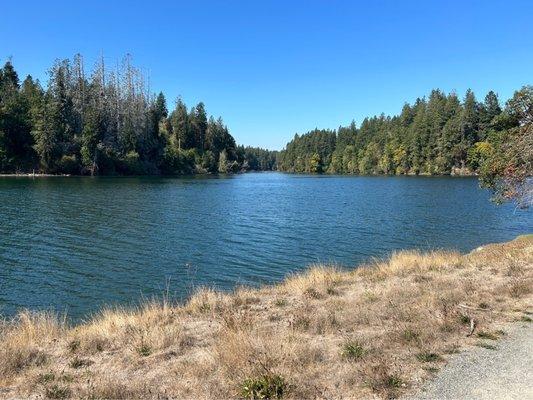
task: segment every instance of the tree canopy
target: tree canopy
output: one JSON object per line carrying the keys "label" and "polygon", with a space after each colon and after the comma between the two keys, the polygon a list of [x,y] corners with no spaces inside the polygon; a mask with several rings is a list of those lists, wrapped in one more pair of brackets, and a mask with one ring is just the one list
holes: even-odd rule
{"label": "tree canopy", "polygon": [[290,172],[356,174],[408,174],[412,175],[457,174],[480,174],[481,184],[494,190],[496,201],[514,199],[523,204],[532,201],[531,185],[533,148],[533,86],[525,86],[514,94],[502,109],[496,94],[491,90],[480,103],[470,89],[461,100],[454,92],[447,94],[439,90],[434,90],[426,97],[417,99],[413,104],[405,104],[400,114],[393,116],[382,115],[365,118],[359,127],[353,122],[348,126],[342,126],[335,130],[313,130],[302,135],[295,135],[278,157],[278,170]]}
{"label": "tree canopy", "polygon": [[81,55],[77,55],[71,60],[57,60],[49,71],[49,78],[45,89],[29,75],[22,83],[10,60],[0,70],[0,173],[31,172],[102,175],[113,174],[182,174],[228,172],[271,169],[275,168],[275,153],[256,148],[243,148],[238,146],[221,118],[208,117],[204,104],[200,102],[189,110],[181,99],[177,100],[174,109],[169,111],[163,92],[156,95],[150,92],[143,74],[132,65],[130,56],[126,56],[116,70],[108,70],[101,58],[88,75]]}
{"label": "tree canopy", "polygon": [[101,58],[88,74],[81,55],[77,55],[71,60],[57,60],[50,69],[46,88],[28,75],[22,82],[10,60],[0,70],[0,173],[32,172],[102,175],[115,174],[182,174],[272,170],[313,173],[366,174],[479,174],[482,185],[495,191],[497,201],[516,200],[521,204],[531,204],[533,196],[531,186],[533,150],[533,86],[524,86],[502,107],[495,92],[490,91],[481,102],[469,89],[461,99],[455,92],[447,94],[437,89],[412,104],[405,104],[398,115],[366,117],[359,126],[354,122],[336,129],[315,129],[302,135],[296,134],[281,152],[237,145],[222,118],[209,117],[202,101],[189,109],[180,97],[170,110],[163,92],[152,94],[142,73],[132,65],[131,56],[125,56],[118,68],[109,70]]}

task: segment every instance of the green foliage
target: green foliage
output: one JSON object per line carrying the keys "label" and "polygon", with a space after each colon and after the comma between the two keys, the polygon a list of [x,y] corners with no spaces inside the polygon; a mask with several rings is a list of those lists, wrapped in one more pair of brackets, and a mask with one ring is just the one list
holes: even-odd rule
{"label": "green foliage", "polygon": [[229,170],[228,162],[228,158],[226,150],[223,150],[220,154],[219,158],[218,167],[218,172],[223,173],[227,173]]}
{"label": "green foliage", "polygon": [[400,115],[365,118],[359,127],[354,123],[334,130],[314,130],[303,135],[298,135],[279,153],[257,148],[237,146],[221,118],[208,117],[203,102],[189,109],[180,98],[170,114],[163,94],[150,95],[139,70],[132,66],[129,56],[125,58],[119,73],[124,79],[114,79],[105,72],[103,61],[98,62],[90,76],[85,76],[82,56],[76,55],[73,60],[57,61],[50,70],[46,90],[29,76],[20,84],[19,77],[10,61],[0,68],[0,172],[31,172],[35,170],[48,173],[91,174],[181,174],[273,170],[314,173],[379,174],[449,174],[457,171],[480,173],[480,184],[493,190],[497,201],[517,200],[520,205],[529,205],[533,200],[531,181],[533,170],[533,87],[527,86],[516,92],[502,110],[495,92],[489,92],[481,104],[469,89],[462,101],[453,93],[447,94],[434,89],[427,98],[417,99],[413,105],[405,104]]}
{"label": "green foliage", "polygon": [[350,341],[343,344],[341,352],[342,357],[352,360],[358,360],[363,357],[366,352],[364,348],[360,343],[354,341]]}
{"label": "green foliage", "polygon": [[[237,172],[241,170],[275,170],[276,153],[260,149],[238,147],[221,118],[208,117],[203,103],[199,103],[188,111],[182,100],[178,99],[175,109],[169,114],[164,93],[153,96],[149,94],[141,72],[132,66],[129,56],[124,59],[119,74],[124,79],[118,80],[106,73],[102,59],[95,67],[90,76],[85,76],[82,56],[76,55],[73,60],[57,61],[50,70],[48,84],[44,91],[29,75],[20,86],[18,75],[9,61],[0,70],[0,172],[39,172],[98,175],[121,174],[125,175],[215,173],[220,169],[225,172]],[[218,159],[224,151],[223,163]]]}
{"label": "green foliage", "polygon": [[57,164],[58,170],[62,171],[63,173],[70,174],[78,174],[80,171],[80,165],[75,155],[63,155]]}
{"label": "green foliage", "polygon": [[416,356],[417,359],[422,362],[435,362],[440,360],[441,358],[438,354],[430,352],[421,352],[423,353],[418,353]]}
{"label": "green foliage", "polygon": [[138,152],[134,151],[130,151],[122,158],[117,166],[120,173],[127,175],[143,175],[150,174],[156,171],[152,171],[154,166],[145,160],[141,158]]}
{"label": "green foliage", "polygon": [[480,171],[480,181],[483,186],[492,189],[495,194],[494,200],[498,202],[513,200],[517,202],[519,206],[527,207],[533,203],[533,189],[531,179],[533,175],[533,86],[525,86],[520,90],[507,102],[505,111],[491,120],[496,129],[490,132],[488,138],[493,148],[482,164]]}
{"label": "green foliage", "polygon": [[259,148],[238,146],[236,150],[238,157],[238,161],[240,157],[243,160],[242,165],[242,169],[246,171],[266,171],[275,170],[277,167],[277,151],[270,151],[265,149]]}
{"label": "green foliage", "polygon": [[478,142],[473,145],[468,151],[468,155],[467,160],[468,164],[475,170],[480,170],[484,164],[491,156],[494,150],[492,144],[486,141]]}
{"label": "green foliage", "polygon": [[136,349],[139,355],[143,357],[146,357],[152,354],[152,348],[147,344],[145,343],[143,343]]}
{"label": "green foliage", "polygon": [[287,385],[282,376],[268,374],[257,378],[246,379],[242,384],[241,389],[241,394],[244,398],[253,400],[260,399],[281,399],[286,391]]}
{"label": "green foliage", "polygon": [[313,153],[310,158],[309,161],[308,171],[312,173],[321,173],[323,170],[322,161],[320,155],[317,153]]}
{"label": "green foliage", "polygon": [[[448,95],[438,90],[433,90],[427,98],[418,99],[413,105],[406,104],[400,115],[391,117],[382,115],[364,119],[359,128],[353,121],[348,127],[340,127],[336,131],[316,129],[303,135],[296,135],[293,139],[279,155],[278,169],[290,172],[369,174],[450,174],[456,168],[470,167],[471,171],[479,171],[490,153],[492,144],[487,140],[488,132],[502,126],[507,129],[517,124],[511,119],[497,121],[502,113],[497,96],[491,91],[482,103],[477,102],[473,92],[468,90],[462,103],[454,93]],[[522,100],[517,107],[524,111],[528,109]]]}
{"label": "green foliage", "polygon": [[173,147],[167,147],[165,150],[162,161],[160,167],[161,171],[165,174],[190,174],[194,173],[195,169],[195,155],[194,151],[186,150],[180,150]]}

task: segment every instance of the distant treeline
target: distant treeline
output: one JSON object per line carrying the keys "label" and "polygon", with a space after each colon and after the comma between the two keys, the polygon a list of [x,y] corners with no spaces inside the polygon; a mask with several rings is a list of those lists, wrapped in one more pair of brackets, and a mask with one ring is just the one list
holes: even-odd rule
{"label": "distant treeline", "polygon": [[238,146],[221,118],[208,117],[203,102],[189,109],[179,98],[171,113],[167,108],[167,103],[163,93],[155,95],[150,92],[146,79],[138,69],[132,66],[129,56],[125,57],[120,67],[112,71],[105,68],[102,58],[88,75],[82,57],[77,54],[73,60],[57,61],[50,70],[47,87],[43,88],[40,83],[29,76],[21,83],[12,63],[8,61],[0,71],[0,172],[7,173],[33,172],[100,175],[119,174],[180,174],[230,172],[253,170],[273,170],[276,163],[276,153],[258,148]]}
{"label": "distant treeline", "polygon": [[[360,174],[441,174],[478,172],[485,167],[485,177],[502,171],[496,171],[505,167],[523,169],[523,174],[531,176],[531,121],[533,90],[532,86],[525,86],[502,108],[496,94],[491,90],[482,102],[478,102],[472,91],[468,90],[462,100],[454,93],[447,94],[434,89],[427,98],[418,98],[413,105],[405,104],[400,115],[392,116],[382,115],[364,119],[359,127],[354,124],[334,130],[315,130],[294,138],[278,156],[278,170],[292,172]],[[518,148],[519,135],[527,135],[524,139],[530,146]],[[509,160],[504,159],[507,150]],[[514,143],[515,147],[506,149]]]}
{"label": "distant treeline", "polygon": [[523,86],[502,108],[496,94],[490,90],[482,103],[477,101],[472,91],[468,90],[462,100],[455,94],[433,89],[428,98],[417,99],[413,105],[405,104],[400,115],[365,118],[359,127],[355,123],[333,130],[316,130],[295,137],[281,152],[249,147],[238,146],[221,118],[208,117],[203,102],[189,109],[180,98],[176,101],[174,109],[169,112],[164,94],[151,94],[146,77],[132,65],[129,56],[125,57],[120,66],[112,70],[106,67],[102,58],[87,75],[82,57],[77,55],[71,60],[57,61],[50,69],[46,88],[29,76],[21,83],[12,63],[8,61],[0,71],[0,173],[20,173],[31,172],[99,175],[224,173],[255,170],[278,170],[290,172],[357,174],[423,174],[480,173],[482,184],[493,189],[502,199],[519,198],[533,203],[531,179],[533,172],[533,86]]}

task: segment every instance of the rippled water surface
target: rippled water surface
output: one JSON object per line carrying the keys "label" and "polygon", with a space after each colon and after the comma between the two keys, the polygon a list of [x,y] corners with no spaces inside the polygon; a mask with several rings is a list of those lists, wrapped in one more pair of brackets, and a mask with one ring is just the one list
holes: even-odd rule
{"label": "rippled water surface", "polygon": [[316,262],[333,262],[348,266],[404,248],[450,248],[467,251],[485,243],[508,240],[533,230],[532,212],[516,210],[511,205],[497,206],[489,202],[489,193],[479,189],[474,178],[426,177],[354,177],[290,175],[275,173],[262,173],[226,177],[170,178],[0,178],[0,313],[9,316],[21,308],[48,309],[64,312],[76,319],[96,311],[104,304],[134,304],[141,299],[160,295],[167,289],[172,296],[185,299],[193,286],[206,285],[227,289],[239,284],[257,284],[279,280],[289,273]]}

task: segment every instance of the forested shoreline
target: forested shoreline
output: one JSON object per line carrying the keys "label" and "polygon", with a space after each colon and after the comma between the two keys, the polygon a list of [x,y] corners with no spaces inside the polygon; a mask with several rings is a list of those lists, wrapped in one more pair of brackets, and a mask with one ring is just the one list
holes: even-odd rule
{"label": "forested shoreline", "polygon": [[462,102],[455,92],[447,94],[439,90],[433,90],[427,98],[419,98],[411,105],[406,103],[399,115],[391,116],[381,115],[364,119],[359,128],[354,121],[348,126],[341,126],[337,130],[317,129],[294,137],[278,155],[277,169],[284,172],[374,175],[382,174],[389,175],[479,175],[481,185],[494,190],[496,202],[515,199],[522,205],[533,204],[533,189],[531,183],[533,172],[533,86],[528,85],[521,88],[502,107],[495,92],[489,91],[482,102],[478,102],[473,92],[468,89]]}
{"label": "forested shoreline", "polygon": [[478,172],[487,158],[502,141],[512,139],[509,132],[527,122],[523,113],[529,109],[530,114],[533,89],[530,85],[519,90],[502,110],[497,95],[491,90],[482,102],[478,102],[473,92],[468,89],[462,102],[455,92],[447,94],[439,90],[433,90],[427,98],[418,98],[414,104],[405,104],[400,115],[391,116],[381,115],[364,119],[358,128],[354,121],[348,126],[341,126],[337,130],[317,129],[301,135],[296,134],[294,138],[279,155],[278,166],[280,171],[314,173],[376,174],[422,174],[435,175]]}
{"label": "forested shoreline", "polygon": [[190,174],[199,173],[225,173],[254,170],[270,170],[275,168],[276,153],[262,149],[237,145],[221,118],[208,117],[203,102],[189,109],[181,99],[177,99],[174,110],[168,111],[166,98],[162,92],[157,95],[151,93],[146,77],[132,63],[128,55],[116,69],[108,69],[101,58],[90,73],[86,73],[82,55],[77,55],[71,60],[57,60],[50,69],[47,87],[43,88],[39,82],[28,75],[21,83],[13,64],[9,61],[0,70],[0,173],[30,173],[100,175]]}
{"label": "forested shoreline", "polygon": [[0,173],[24,173],[102,175],[133,175],[223,173],[276,170],[287,172],[306,173],[414,175],[479,174],[483,185],[493,188],[501,198],[532,197],[527,178],[533,176],[533,86],[523,86],[502,106],[495,92],[490,91],[480,103],[469,89],[462,100],[453,92],[447,94],[437,89],[412,104],[405,104],[400,114],[392,116],[381,115],[365,118],[358,127],[355,122],[335,130],[317,129],[301,135],[296,134],[281,152],[238,145],[221,118],[208,117],[202,101],[189,109],[180,97],[171,111],[167,107],[167,101],[162,91],[157,95],[151,93],[146,77],[132,65],[130,56],[126,56],[118,67],[112,69],[105,66],[103,57],[98,61],[90,73],[86,73],[82,55],[77,55],[71,60],[57,60],[51,68],[46,88],[29,75],[21,82],[11,62],[7,62],[0,70]]}

